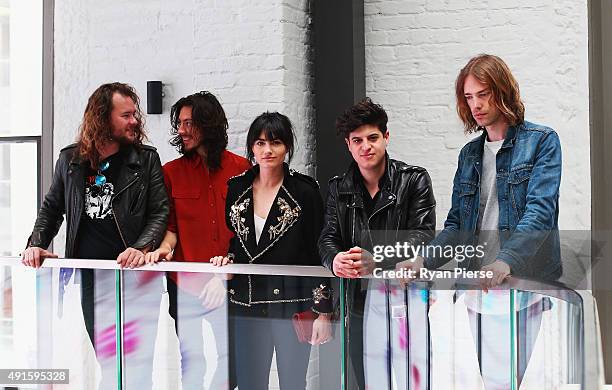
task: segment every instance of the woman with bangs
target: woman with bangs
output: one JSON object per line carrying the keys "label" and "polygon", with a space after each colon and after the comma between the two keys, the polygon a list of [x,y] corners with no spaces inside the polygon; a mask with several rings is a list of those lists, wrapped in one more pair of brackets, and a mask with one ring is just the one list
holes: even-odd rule
{"label": "woman with bangs", "polygon": [[[256,164],[243,174],[229,180],[226,204],[226,223],[235,235],[231,241],[228,255],[214,257],[210,261],[218,267],[229,263],[291,265],[321,265],[317,250],[317,240],[323,225],[323,204],[317,183],[313,178],[288,169],[294,150],[294,132],[290,121],[284,114],[267,112],[258,116],[250,126],[247,137],[247,157]],[[331,292],[328,279],[307,277],[250,275],[234,275],[228,286],[234,343],[233,353],[239,389],[268,389],[270,368],[273,352],[276,352],[280,390],[305,389],[311,345],[323,344],[331,338]],[[302,322],[309,325],[306,336],[292,323],[294,314],[315,319]]]}

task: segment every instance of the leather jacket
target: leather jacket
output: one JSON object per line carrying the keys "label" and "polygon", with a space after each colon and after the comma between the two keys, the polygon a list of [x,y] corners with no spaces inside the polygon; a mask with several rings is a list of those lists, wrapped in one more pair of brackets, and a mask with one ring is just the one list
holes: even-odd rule
{"label": "leather jacket", "polygon": [[429,242],[434,236],[435,226],[435,200],[430,177],[424,168],[409,165],[386,156],[386,167],[383,187],[370,217],[365,212],[361,184],[355,181],[357,166],[355,162],[351,163],[347,172],[330,180],[326,206],[324,227],[318,242],[319,252],[323,264],[331,270],[334,257],[338,252],[347,250],[354,246],[358,246],[370,250],[372,244],[372,230],[384,231],[386,244],[393,244],[397,241],[407,241],[411,244],[418,245]]}
{"label": "leather jacket", "polygon": [[[115,193],[111,201],[118,230],[125,246],[139,249],[148,248],[156,248],[165,234],[169,209],[168,197],[165,190],[160,160],[155,148],[147,145],[140,146],[128,146],[129,150],[117,180]],[[75,143],[62,149],[56,164],[51,186],[45,197],[37,217],[33,231],[28,241],[28,246],[47,248],[57,233],[63,221],[65,213],[67,222],[65,256],[69,258],[74,257],[78,230],[84,207],[86,162],[81,160],[76,154],[77,148]]]}

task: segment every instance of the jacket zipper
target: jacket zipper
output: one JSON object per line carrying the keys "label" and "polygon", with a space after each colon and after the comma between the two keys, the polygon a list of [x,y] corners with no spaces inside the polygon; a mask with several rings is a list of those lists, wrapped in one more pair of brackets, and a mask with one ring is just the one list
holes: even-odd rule
{"label": "jacket zipper", "polygon": [[[71,240],[70,246],[71,246],[70,250],[72,254],[73,257],[75,253],[76,239],[76,235],[74,235],[74,239]],[[80,221],[81,216],[79,215],[74,224],[73,229],[74,232],[78,232]],[[73,196],[74,201],[74,205],[76,205],[78,200],[78,196],[75,192]],[[83,212],[82,208],[81,210],[80,209],[81,213]]]}
{"label": "jacket zipper", "polygon": [[[352,244],[354,247],[355,243],[355,232],[356,218],[356,214],[355,207],[352,207],[353,214],[352,225]],[[353,204],[354,206],[354,201]]]}
{"label": "jacket zipper", "polygon": [[[111,200],[111,204],[113,205],[113,212],[114,220],[119,232],[119,234],[121,238],[125,248],[127,249],[127,243],[123,235],[117,219],[117,215],[114,211],[114,201],[118,195],[125,191],[126,190],[133,184],[137,181],[137,178],[136,178],[126,185],[122,190],[115,194]],[[137,177],[137,172],[136,175]]]}
{"label": "jacket zipper", "polygon": [[368,219],[367,226],[368,224],[368,229],[367,229],[370,240],[370,241],[373,245],[373,240],[371,235],[370,224],[371,218],[375,216],[375,215],[389,206],[393,204],[393,202],[389,202],[373,212]]}

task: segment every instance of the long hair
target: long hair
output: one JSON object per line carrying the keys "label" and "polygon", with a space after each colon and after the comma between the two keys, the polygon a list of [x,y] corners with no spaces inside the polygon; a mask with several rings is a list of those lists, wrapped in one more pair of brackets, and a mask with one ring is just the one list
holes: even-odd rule
{"label": "long hair", "polygon": [[112,99],[114,94],[118,93],[123,96],[131,98],[136,107],[135,117],[137,121],[137,125],[134,129],[135,137],[134,145],[139,146],[147,139],[144,129],[144,123],[143,116],[140,106],[139,98],[133,87],[127,84],[115,82],[113,83],[104,84],[97,88],[89,98],[79,130],[79,134],[77,138],[77,147],[78,155],[82,161],[89,161],[91,167],[94,168],[98,166],[100,159],[100,155],[98,149],[108,142],[112,135],[111,120],[111,114],[113,107]]}
{"label": "long hair", "polygon": [[175,147],[181,155],[186,153],[182,139],[178,132],[180,111],[184,106],[192,107],[192,111],[193,131],[199,132],[201,141],[206,151],[206,163],[209,169],[216,170],[221,167],[221,158],[222,152],[226,149],[228,141],[227,131],[228,127],[228,122],[224,111],[221,105],[215,96],[211,93],[207,91],[201,91],[178,100],[171,108],[170,118],[172,127],[170,144]]}
{"label": "long hair", "polygon": [[338,117],[335,124],[337,129],[338,134],[342,134],[346,138],[348,138],[351,132],[363,125],[372,125],[377,127],[383,135],[387,132],[387,127],[388,117],[386,112],[381,105],[374,103],[368,96],[345,110],[343,114]]}
{"label": "long hair", "polygon": [[456,80],[455,87],[457,106],[457,112],[464,125],[465,133],[471,133],[480,130],[472,114],[464,95],[464,84],[466,79],[470,74],[480,82],[487,85],[491,90],[493,103],[505,118],[509,125],[513,126],[524,122],[524,114],[525,108],[520,96],[519,86],[505,62],[497,56],[485,54],[480,54],[470,60],[460,72]]}

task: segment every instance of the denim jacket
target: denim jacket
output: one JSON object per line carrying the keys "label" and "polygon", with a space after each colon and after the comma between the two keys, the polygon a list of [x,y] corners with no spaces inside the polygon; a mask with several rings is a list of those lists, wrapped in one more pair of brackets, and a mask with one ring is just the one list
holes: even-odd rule
{"label": "denim jacket", "polygon": [[[560,247],[558,230],[559,192],[562,160],[559,138],[555,131],[546,127],[527,122],[509,128],[501,148],[496,156],[496,180],[499,208],[500,250],[496,258],[505,262],[511,267],[511,274],[555,281],[561,274]],[[459,155],[458,164],[453,183],[452,204],[442,232],[429,245],[475,245],[477,241],[477,227],[483,154],[486,130],[481,135],[464,146]],[[437,268],[448,262],[451,258],[438,257],[440,252],[431,257],[425,257],[425,265],[429,268]],[[471,270],[478,266],[472,257],[458,264]]]}

